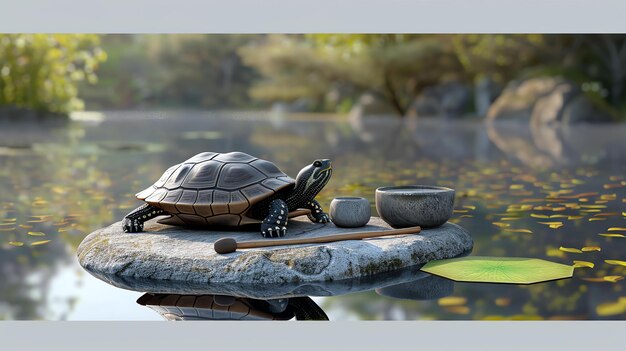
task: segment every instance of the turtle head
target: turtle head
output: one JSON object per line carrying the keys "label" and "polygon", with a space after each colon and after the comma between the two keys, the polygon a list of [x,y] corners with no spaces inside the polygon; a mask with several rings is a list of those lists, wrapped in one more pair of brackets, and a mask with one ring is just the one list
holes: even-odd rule
{"label": "turtle head", "polygon": [[302,195],[306,195],[307,200],[312,200],[328,182],[332,173],[332,167],[330,159],[318,159],[303,168],[298,174],[296,178],[296,191],[301,192]]}

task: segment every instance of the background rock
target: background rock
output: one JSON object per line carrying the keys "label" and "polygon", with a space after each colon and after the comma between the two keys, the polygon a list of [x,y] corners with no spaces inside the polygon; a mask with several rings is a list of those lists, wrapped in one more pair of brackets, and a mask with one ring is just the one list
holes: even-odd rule
{"label": "background rock", "polygon": [[608,110],[595,104],[591,99],[586,96],[577,84],[559,77],[544,77],[540,78],[533,78],[521,81],[514,81],[508,84],[502,93],[492,104],[487,113],[487,120],[529,120],[534,124],[546,124],[558,122],[564,123],[587,122],[597,122],[610,121],[612,117]]}

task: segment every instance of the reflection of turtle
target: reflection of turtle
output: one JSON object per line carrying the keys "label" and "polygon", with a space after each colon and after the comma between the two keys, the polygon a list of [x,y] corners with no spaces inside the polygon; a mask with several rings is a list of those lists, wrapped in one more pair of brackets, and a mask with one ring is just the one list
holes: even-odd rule
{"label": "reflection of turtle", "polygon": [[302,169],[294,180],[282,172],[272,163],[240,152],[220,153],[205,152],[198,154],[182,163],[170,167],[155,184],[136,195],[138,199],[147,202],[124,217],[123,227],[126,232],[139,232],[143,230],[143,223],[151,218],[162,215],[171,215],[158,223],[178,225],[199,226],[215,225],[234,226],[261,222],[261,234],[265,237],[277,237],[286,235],[288,212],[301,208],[311,209],[309,219],[314,222],[324,223],[329,222],[329,217],[314,198],[328,181],[332,173],[330,160],[324,159],[317,160]]}
{"label": "reflection of turtle", "polygon": [[137,300],[138,304],[149,307],[158,312],[164,318],[168,320],[288,320],[294,317],[298,320],[328,320],[327,315],[313,300],[306,296],[302,297],[285,298],[269,300],[262,300],[216,295],[194,295],[160,294],[146,293]]}

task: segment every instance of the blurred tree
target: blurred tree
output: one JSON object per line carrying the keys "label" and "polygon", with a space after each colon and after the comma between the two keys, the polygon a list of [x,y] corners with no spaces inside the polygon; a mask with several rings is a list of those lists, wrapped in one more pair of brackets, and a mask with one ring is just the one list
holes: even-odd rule
{"label": "blurred tree", "polygon": [[99,46],[99,39],[98,35],[82,34],[0,34],[0,105],[10,105],[22,108],[34,110],[40,113],[51,113],[67,114],[72,111],[83,109],[83,102],[78,97],[77,82],[85,80],[93,84],[98,80],[95,72],[99,64],[106,59],[106,54]]}
{"label": "blurred tree", "polygon": [[101,41],[110,58],[100,69],[101,80],[97,86],[81,86],[81,94],[90,108],[100,109],[156,107],[212,108],[238,108],[247,107],[253,104],[248,94],[248,88],[257,75],[256,70],[243,65],[236,50],[259,35],[211,35],[180,34],[176,35],[105,35]]}
{"label": "blurred tree", "polygon": [[620,34],[601,34],[597,35],[585,35],[581,36],[584,47],[589,49],[593,53],[595,60],[600,66],[599,72],[589,72],[605,82],[608,87],[610,97],[610,101],[614,106],[618,105],[626,93],[625,89],[626,81],[626,35]]}
{"label": "blurred tree", "polygon": [[263,80],[252,87],[251,94],[254,98],[266,100],[293,100],[304,97],[312,98],[320,105],[333,89],[348,91],[351,95],[370,92],[383,98],[400,116],[404,116],[411,102],[424,88],[452,78],[461,79],[463,74],[462,66],[455,56],[450,42],[445,36],[401,34],[314,34],[302,36],[291,36],[279,35],[269,36],[266,41],[243,48],[239,51],[245,63],[257,69],[263,76]]}

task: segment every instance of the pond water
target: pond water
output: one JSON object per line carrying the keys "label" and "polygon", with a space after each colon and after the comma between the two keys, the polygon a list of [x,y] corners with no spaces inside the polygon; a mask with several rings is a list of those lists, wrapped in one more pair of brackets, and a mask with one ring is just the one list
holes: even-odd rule
{"label": "pond water", "polygon": [[371,119],[360,121],[334,116],[199,112],[109,112],[83,114],[81,119],[67,122],[0,122],[0,319],[103,320],[164,320],[156,311],[136,302],[143,293],[116,288],[89,275],[77,263],[74,250],[89,232],[115,222],[141,203],[132,195],[152,184],[167,167],[202,151],[243,151],[275,162],[285,173],[295,176],[301,167],[320,157],[333,160],[333,177],[318,198],[326,210],[333,196],[362,196],[374,203],[374,190],[379,186],[424,184],[456,188],[454,221],[469,230],[476,242],[471,255],[540,258],[566,264],[581,260],[595,265],[575,269],[574,278],[524,286],[459,283],[413,271],[399,283],[336,296],[311,296],[311,300],[331,319],[626,319],[626,267],[613,261],[626,261],[626,128],[623,124],[533,128],[520,124],[486,125],[480,121]]}

